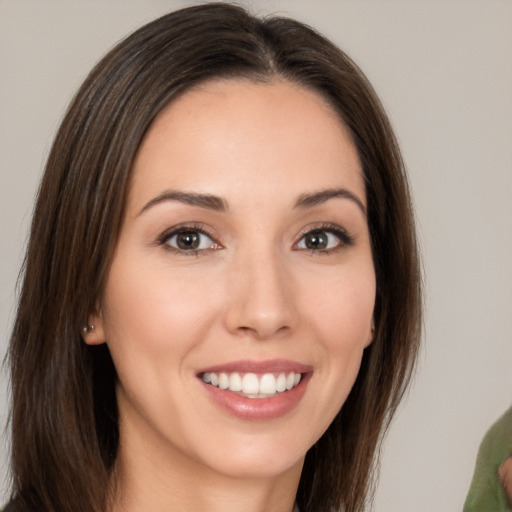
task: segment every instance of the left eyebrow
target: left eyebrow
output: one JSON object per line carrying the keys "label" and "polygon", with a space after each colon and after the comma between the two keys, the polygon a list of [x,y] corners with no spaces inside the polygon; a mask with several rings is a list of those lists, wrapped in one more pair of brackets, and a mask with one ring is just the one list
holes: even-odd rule
{"label": "left eyebrow", "polygon": [[337,198],[348,199],[356,204],[362,212],[366,219],[367,212],[366,208],[362,201],[354,194],[346,189],[340,188],[338,189],[328,189],[313,193],[308,193],[300,195],[295,205],[295,208],[308,208],[322,204],[333,198]]}

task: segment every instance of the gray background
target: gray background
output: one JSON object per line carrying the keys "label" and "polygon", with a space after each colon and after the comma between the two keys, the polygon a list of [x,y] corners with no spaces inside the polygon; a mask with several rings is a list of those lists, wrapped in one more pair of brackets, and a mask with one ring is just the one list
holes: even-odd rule
{"label": "gray background", "polygon": [[[460,510],[470,481],[478,445],[487,427],[512,403],[512,2],[508,0],[281,0],[251,1],[254,12],[278,12],[298,17],[332,38],[358,62],[373,83],[393,121],[409,168],[417,209],[426,276],[427,308],[424,351],[416,382],[393,425],[385,446],[380,482],[374,508],[379,512],[439,512]],[[154,17],[191,2],[144,0],[0,0],[0,351],[4,354],[15,307],[15,281],[22,258],[35,191],[52,138],[66,105],[92,65],[121,37]],[[0,498],[4,497],[8,441],[4,438],[0,460],[5,466],[0,475]],[[0,390],[0,421],[6,422],[6,385],[5,370]]]}

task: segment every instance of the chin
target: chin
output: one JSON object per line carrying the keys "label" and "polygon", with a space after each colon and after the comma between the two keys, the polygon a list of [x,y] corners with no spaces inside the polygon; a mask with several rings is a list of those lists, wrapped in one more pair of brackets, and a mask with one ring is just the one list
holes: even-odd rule
{"label": "chin", "polygon": [[210,447],[217,445],[214,449],[202,454],[198,454],[198,458],[204,466],[210,467],[216,473],[226,476],[238,478],[252,478],[257,479],[272,478],[290,471],[300,473],[306,452],[310,447],[308,442],[298,442],[297,436],[287,432],[286,436],[266,435],[256,433],[242,436],[236,435],[231,438],[227,435],[220,441],[210,440]]}
{"label": "chin", "polygon": [[249,459],[240,459],[240,458],[225,460],[219,465],[215,469],[217,473],[232,478],[257,479],[270,479],[275,478],[289,472],[301,472],[305,454],[298,458],[288,457],[282,457],[273,453],[274,456],[258,457],[252,457]]}

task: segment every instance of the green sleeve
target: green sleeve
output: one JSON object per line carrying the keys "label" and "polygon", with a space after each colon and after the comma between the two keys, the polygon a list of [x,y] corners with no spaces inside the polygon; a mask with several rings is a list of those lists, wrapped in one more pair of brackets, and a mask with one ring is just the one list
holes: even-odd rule
{"label": "green sleeve", "polygon": [[506,496],[498,477],[498,468],[512,452],[512,406],[489,430],[485,436],[479,448],[473,478],[464,506],[464,512],[499,512],[512,511],[512,508],[508,505]]}

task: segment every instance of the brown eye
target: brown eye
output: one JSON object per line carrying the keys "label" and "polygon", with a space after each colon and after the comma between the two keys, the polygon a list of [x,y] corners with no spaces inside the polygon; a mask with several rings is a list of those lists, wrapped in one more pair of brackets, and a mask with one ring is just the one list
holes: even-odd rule
{"label": "brown eye", "polygon": [[314,252],[323,252],[327,253],[332,250],[341,249],[341,248],[351,246],[354,242],[353,238],[344,230],[337,226],[328,226],[330,227],[325,227],[313,229],[303,234],[301,238],[295,246],[296,249],[302,250],[306,250]]}
{"label": "brown eye", "polygon": [[200,230],[194,229],[185,229],[169,234],[164,238],[163,243],[178,251],[185,252],[194,252],[211,249],[216,249],[220,247],[205,233]]}
{"label": "brown eye", "polygon": [[200,243],[200,236],[198,232],[190,231],[186,231],[180,233],[176,235],[176,244],[177,248],[184,250],[195,250],[199,247]]}
{"label": "brown eye", "polygon": [[329,243],[328,234],[324,232],[320,231],[313,231],[308,233],[304,237],[304,244],[307,249],[314,250],[323,250],[327,248]]}

